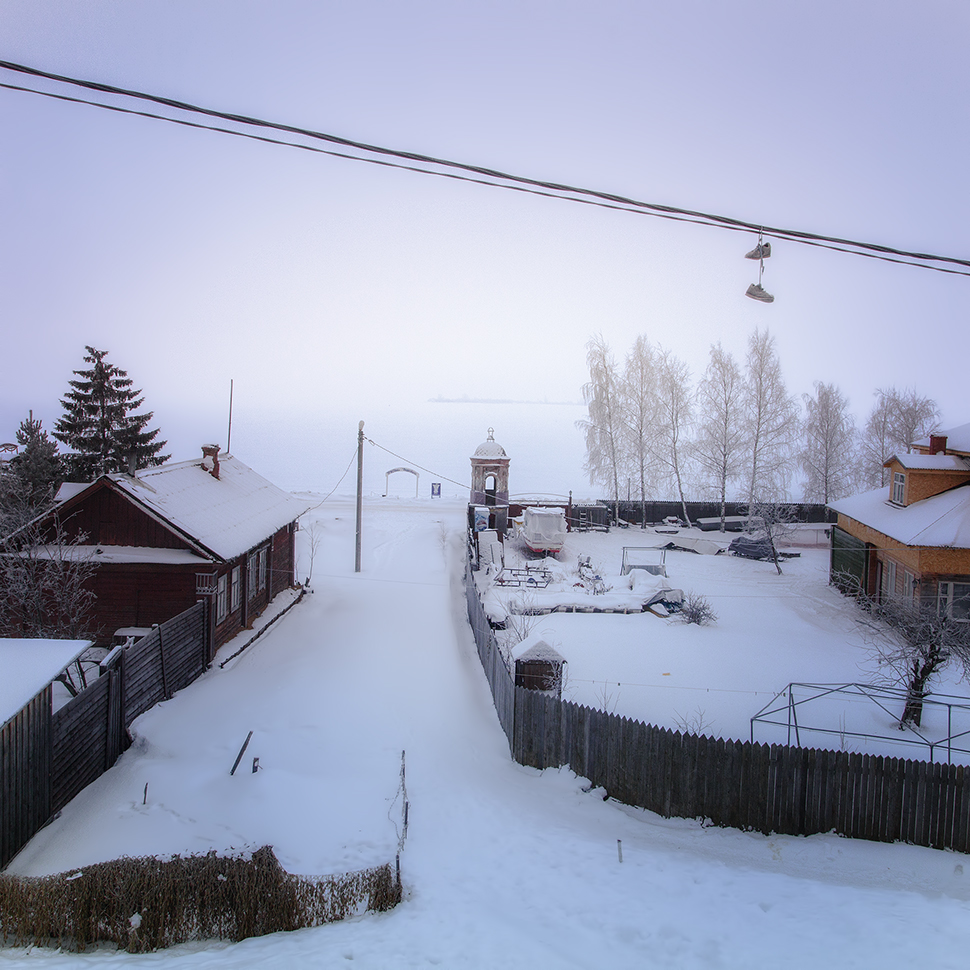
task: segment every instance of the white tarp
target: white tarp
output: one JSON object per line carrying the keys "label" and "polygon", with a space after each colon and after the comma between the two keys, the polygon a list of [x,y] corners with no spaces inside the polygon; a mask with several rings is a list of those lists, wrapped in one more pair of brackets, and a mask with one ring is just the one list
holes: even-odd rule
{"label": "white tarp", "polygon": [[565,515],[561,509],[554,509],[529,507],[523,511],[523,539],[532,551],[560,551],[565,543],[567,528]]}

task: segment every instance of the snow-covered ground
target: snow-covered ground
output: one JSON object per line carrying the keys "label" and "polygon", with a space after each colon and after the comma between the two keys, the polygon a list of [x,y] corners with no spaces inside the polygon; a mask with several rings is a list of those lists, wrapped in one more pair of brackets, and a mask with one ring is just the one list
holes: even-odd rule
{"label": "snow-covered ground", "polygon": [[[820,836],[809,838],[771,837],[701,826],[606,802],[567,769],[539,772],[511,762],[466,623],[460,585],[464,507],[458,502],[375,500],[366,501],[362,572],[355,575],[353,502],[327,502],[304,519],[301,570],[307,572],[309,538],[319,535],[310,594],[226,668],[218,667],[135,722],[138,743],[31,842],[10,868],[17,873],[52,872],[119,855],[230,850],[272,843],[284,867],[303,874],[345,870],[391,859],[397,843],[400,752],[406,750],[411,829],[402,860],[406,898],[393,912],[243,942],[190,944],[153,954],[0,949],[0,967],[261,967],[680,968],[965,966],[970,937],[970,860],[954,853]],[[710,568],[743,569],[764,579],[755,601],[764,604],[797,584],[794,570],[775,585],[770,567],[710,558]],[[705,587],[723,618],[699,635],[743,640],[723,625],[743,622]],[[670,673],[702,685],[709,677],[687,654]],[[228,772],[249,730],[254,734],[239,772]],[[786,650],[782,623],[775,649]],[[665,631],[667,621],[643,617]]]}
{"label": "snow-covered ground", "polygon": [[[570,534],[556,559],[537,560],[518,539],[506,543],[506,566],[549,566],[553,579],[545,589],[508,587],[480,581],[489,615],[548,608],[634,610],[629,614],[555,612],[524,622],[532,635],[540,635],[568,661],[564,696],[569,700],[661,726],[736,739],[788,743],[787,693],[771,704],[791,684],[873,684],[881,671],[873,661],[874,633],[857,607],[828,584],[829,554],[827,546],[785,545],[799,556],[782,560],[780,576],[773,563],[754,561],[728,554],[706,555],[677,550],[633,552],[631,558],[646,561],[664,556],[666,579],[636,570],[620,575],[624,547],[645,548],[670,541],[714,543],[726,550],[733,536],[692,529],[628,529]],[[802,746],[841,749],[929,761],[925,738],[938,743],[949,735],[970,731],[970,709],[926,706],[919,736],[897,729],[903,704],[891,701],[886,708],[859,694],[835,694],[798,705],[799,736]],[[638,609],[659,583],[705,597],[718,618],[714,624],[686,625],[675,616],[664,619]],[[932,687],[940,695],[968,695],[958,664]],[[607,589],[597,595],[579,573],[579,559],[587,558]],[[779,710],[770,723],[755,722],[752,733],[751,718],[770,704]],[[795,687],[793,694],[799,703],[823,692]],[[798,542],[815,543],[817,530],[807,528]],[[952,751],[952,761],[970,764],[969,753]],[[947,760],[943,744],[934,753],[936,760]],[[959,748],[970,748],[966,738],[954,742]]]}

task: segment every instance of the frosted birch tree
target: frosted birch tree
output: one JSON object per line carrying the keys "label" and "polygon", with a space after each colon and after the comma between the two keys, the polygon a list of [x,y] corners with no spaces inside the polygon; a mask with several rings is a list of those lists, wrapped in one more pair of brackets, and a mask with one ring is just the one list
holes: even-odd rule
{"label": "frosted birch tree", "polygon": [[855,488],[858,463],[856,459],[856,432],[854,419],[849,411],[848,401],[835,385],[816,381],[814,395],[803,395],[806,412],[803,446],[798,460],[805,474],[804,501],[827,504],[852,492]]}
{"label": "frosted birch tree", "polygon": [[682,509],[684,521],[690,523],[684,491],[684,481],[690,450],[689,433],[693,418],[693,398],[689,368],[686,363],[664,348],[659,348],[656,359],[657,389],[657,425],[658,433],[655,448],[655,453],[661,466],[666,469],[669,481],[675,486]]}
{"label": "frosted birch tree", "polygon": [[725,509],[728,484],[740,474],[745,435],[743,420],[743,382],[740,368],[732,355],[724,350],[719,342],[711,346],[709,363],[697,390],[698,425],[694,448],[694,454],[705,484],[714,491],[720,503],[721,532],[725,530]]}
{"label": "frosted birch tree", "polygon": [[623,461],[624,391],[614,356],[601,333],[591,338],[587,344],[587,361],[590,379],[583,387],[584,402],[587,407],[588,417],[577,422],[577,426],[584,431],[587,455],[584,466],[591,484],[598,483],[608,488],[614,503],[614,517],[618,520],[619,484]]}
{"label": "frosted birch tree", "polygon": [[865,487],[876,488],[884,486],[887,481],[884,463],[895,453],[905,453],[909,451],[913,442],[927,435],[938,426],[939,412],[935,401],[919,394],[913,389],[897,390],[894,386],[886,390],[880,389],[875,392],[876,402],[869,415],[861,438],[860,450],[861,476]]}
{"label": "frosted birch tree", "polygon": [[892,408],[890,394],[878,389],[875,393],[877,399],[866,421],[859,444],[860,478],[864,487],[871,489],[882,487],[886,484],[886,470],[883,463],[892,454],[894,449],[891,443],[891,412]]}
{"label": "frosted birch tree", "polygon": [[641,504],[641,528],[646,528],[646,514],[645,505],[648,492],[656,487],[655,450],[657,434],[657,387],[656,354],[648,339],[643,335],[639,335],[625,361],[623,384],[624,417],[623,426],[623,444],[629,467],[635,481]]}
{"label": "frosted birch tree", "polygon": [[785,498],[794,462],[793,451],[799,428],[799,412],[797,404],[787,391],[772,337],[767,329],[763,331],[759,328],[749,337],[744,386],[744,405],[747,448],[747,498],[749,506],[766,500],[776,501]]}
{"label": "frosted birch tree", "polygon": [[935,401],[918,394],[915,389],[905,389],[894,394],[894,402],[892,432],[901,449],[909,452],[913,443],[922,438],[927,436],[938,427],[940,415]]}

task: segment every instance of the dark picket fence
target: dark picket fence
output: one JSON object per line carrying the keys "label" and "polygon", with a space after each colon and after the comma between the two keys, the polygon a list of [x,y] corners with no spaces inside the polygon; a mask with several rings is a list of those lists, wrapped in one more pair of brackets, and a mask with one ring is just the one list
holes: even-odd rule
{"label": "dark picket fence", "polygon": [[84,788],[110,767],[129,743],[127,728],[138,715],[193,681],[206,669],[208,660],[208,628],[205,603],[201,602],[156,628],[133,645],[119,651],[109,669],[53,714],[49,686],[2,729],[0,760],[0,867],[4,867],[41,826]]}
{"label": "dark picket fence", "polygon": [[842,836],[880,841],[898,841],[970,853],[970,768],[861,754],[727,740],[677,732],[564,701],[552,695],[515,686],[499,652],[468,567],[465,578],[469,618],[514,760],[539,769],[566,765],[617,800],[670,817],[698,818],[719,825],[771,834],[806,835],[835,831]]}

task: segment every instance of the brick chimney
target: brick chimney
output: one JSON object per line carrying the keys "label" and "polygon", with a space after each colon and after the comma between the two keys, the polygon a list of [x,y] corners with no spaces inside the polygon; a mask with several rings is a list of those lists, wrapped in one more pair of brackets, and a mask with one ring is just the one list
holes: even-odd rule
{"label": "brick chimney", "polygon": [[946,452],[947,440],[947,435],[938,435],[930,434],[930,454],[934,455]]}
{"label": "brick chimney", "polygon": [[220,476],[219,456],[220,446],[216,444],[202,444],[203,460],[202,467],[218,480]]}

